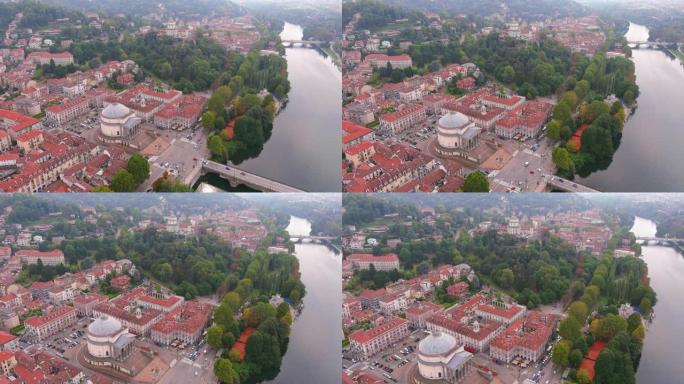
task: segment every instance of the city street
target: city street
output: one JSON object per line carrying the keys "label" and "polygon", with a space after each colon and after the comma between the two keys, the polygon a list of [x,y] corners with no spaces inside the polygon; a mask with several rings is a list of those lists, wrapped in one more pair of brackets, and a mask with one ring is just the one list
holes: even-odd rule
{"label": "city street", "polygon": [[551,156],[552,146],[546,138],[539,141],[538,148],[535,146],[536,140],[529,141],[525,143],[519,143],[508,140],[504,144],[514,157],[499,171],[495,171],[490,174],[490,186],[492,192],[541,192],[545,190],[547,178],[555,173],[555,167]]}
{"label": "city street", "polygon": [[207,132],[199,126],[194,132],[191,130],[185,130],[181,132],[171,131],[164,131],[163,135],[166,135],[170,143],[169,147],[160,155],[149,159],[150,165],[150,177],[138,187],[138,192],[151,191],[153,182],[163,175],[164,172],[168,172],[176,177],[180,180],[184,181],[191,172],[197,167],[201,167],[201,160],[209,156],[209,152],[206,146]]}

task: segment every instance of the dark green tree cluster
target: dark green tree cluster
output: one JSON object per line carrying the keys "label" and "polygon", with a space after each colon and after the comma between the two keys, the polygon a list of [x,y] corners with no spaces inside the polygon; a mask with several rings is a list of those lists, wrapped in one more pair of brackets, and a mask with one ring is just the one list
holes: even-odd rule
{"label": "dark green tree cluster", "polygon": [[48,265],[44,265],[40,258],[36,264],[28,265],[23,265],[21,271],[17,277],[16,282],[22,285],[27,286],[36,281],[43,282],[51,281],[56,277],[71,271],[68,267],[63,264],[59,264],[55,266]]}
{"label": "dark green tree cluster", "polygon": [[[458,240],[427,240],[402,243],[396,247],[403,268],[410,269],[416,266],[416,274],[425,273],[430,268],[440,265],[466,262],[476,270],[480,276],[512,292],[519,302],[533,308],[541,304],[556,302],[570,286],[577,262],[577,254],[573,247],[557,238],[549,236],[541,240],[527,244],[516,238],[491,231],[484,234],[472,237],[462,233]],[[426,261],[426,265],[420,266]]]}
{"label": "dark green tree cluster", "polygon": [[403,204],[376,198],[361,194],[343,194],[343,205],[345,209],[342,219],[343,225],[355,225],[357,226],[368,223],[387,214],[398,213],[401,217],[411,216],[415,218],[420,217],[420,213],[414,204]]}
{"label": "dark green tree cluster", "polygon": [[551,39],[544,40],[537,45],[530,45],[522,41],[503,37],[497,34],[492,34],[484,38],[475,39],[470,37],[465,39],[462,43],[451,41],[447,43],[430,42],[412,45],[408,50],[415,67],[422,68],[436,62],[442,65],[471,62],[475,63],[486,75],[514,88],[518,93],[530,98],[552,94],[562,85],[570,70],[572,57],[568,49]]}
{"label": "dark green tree cluster", "polygon": [[0,6],[0,27],[4,30],[17,13],[23,14],[18,26],[20,28],[25,28],[38,29],[44,27],[58,19],[69,18],[71,22],[75,22],[84,21],[85,19],[81,13],[67,9],[63,7],[53,6],[40,1],[29,0],[14,2],[3,2]]}
{"label": "dark green tree cluster", "polygon": [[42,66],[38,66],[34,78],[38,79],[47,78],[62,78],[71,73],[76,72],[77,68],[74,64],[70,64],[66,66],[61,65],[57,66],[52,58],[49,64],[43,64]]}
{"label": "dark green tree cluster", "polygon": [[390,62],[388,62],[386,67],[375,69],[368,83],[372,85],[378,85],[382,83],[398,83],[408,78],[412,77],[415,73],[413,67],[403,68],[393,68]]}
{"label": "dark green tree cluster", "polygon": [[223,78],[227,69],[228,62],[226,58],[227,54],[225,48],[207,38],[200,38],[192,42],[183,41],[151,32],[142,36],[126,36],[121,43],[113,41],[106,42],[92,41],[79,42],[73,45],[70,49],[79,63],[88,63],[95,59],[100,61],[132,59],[148,73],[152,74],[159,79],[186,93],[205,90],[211,87],[217,79]]}
{"label": "dark green tree cluster", "polygon": [[73,204],[62,204],[26,195],[20,195],[5,195],[0,201],[0,209],[11,207],[11,211],[7,217],[7,222],[11,224],[20,224],[24,225],[38,221],[53,213],[60,213],[65,216],[73,215],[78,218],[82,217],[82,212],[78,206]]}
{"label": "dark green tree cluster", "polygon": [[111,190],[115,192],[134,192],[138,186],[148,178],[150,173],[149,163],[146,158],[139,154],[135,154],[128,160],[126,168],[119,171],[112,177]]}
{"label": "dark green tree cluster", "polygon": [[156,180],[153,184],[153,190],[156,192],[193,192],[192,187],[185,184],[178,179],[165,173],[163,176]]}
{"label": "dark green tree cluster", "polygon": [[[607,348],[600,353],[595,366],[595,383],[635,383],[634,375],[639,363],[645,331],[641,315],[635,312],[626,320],[618,315],[617,305],[626,302],[638,306],[644,299],[647,311],[641,310],[646,317],[649,313],[651,300],[655,303],[655,293],[650,287],[643,285],[646,267],[643,261],[635,257],[628,257],[615,259],[612,255],[614,244],[604,254],[597,264],[590,263],[585,259],[579,288],[587,284],[586,288],[572,290],[574,297],[579,299],[570,304],[568,315],[559,325],[559,334],[564,339],[553,348],[553,360],[555,364],[572,367],[577,382],[583,382],[586,372],[576,371],[587,348],[597,340],[602,340],[608,342]],[[586,323],[590,324],[590,333],[584,336],[581,329]],[[596,310],[597,316],[590,317],[591,312]]]}
{"label": "dark green tree cluster", "polygon": [[[289,305],[282,302],[276,309],[267,301],[270,296],[277,293],[289,298],[296,306],[300,303],[305,289],[298,277],[298,264],[295,257],[286,253],[270,255],[263,251],[258,251],[256,256],[244,267],[243,259],[237,272],[229,275],[223,284],[228,291],[214,313],[214,325],[208,329],[208,343],[215,348],[224,348],[227,352],[216,361],[222,367],[214,372],[223,383],[255,383],[275,378],[279,372],[282,356],[287,349],[292,318]],[[233,346],[243,331],[248,328],[254,330],[247,340],[244,360]],[[239,312],[243,312],[239,321],[235,317]],[[243,278],[238,280],[240,274]]]}
{"label": "dark green tree cluster", "polygon": [[[624,105],[631,106],[638,96],[639,90],[634,79],[634,63],[621,57],[608,59],[602,54],[597,54],[591,61],[583,56],[577,66],[578,78],[571,77],[566,80],[565,87],[569,89],[561,97],[553,112],[553,119],[547,124],[547,136],[556,141],[561,141],[561,145],[554,150],[553,159],[561,176],[572,178],[575,173],[585,177],[595,171],[607,168],[610,164],[614,153],[620,144],[625,117]],[[580,128],[584,129],[578,148],[576,142],[569,139]],[[610,105],[603,101],[611,93],[622,99]],[[578,108],[579,112],[577,119],[572,115]]]}
{"label": "dark green tree cluster", "polygon": [[345,1],[342,11],[343,25],[347,24],[355,14],[360,13],[361,17],[358,22],[357,29],[368,29],[372,30],[384,27],[388,24],[400,19],[408,19],[413,24],[420,22],[427,24],[425,16],[420,12],[408,10],[404,8],[390,5],[378,0],[363,0],[359,1]]}
{"label": "dark green tree cluster", "polygon": [[477,171],[478,172],[473,172],[466,176],[463,187],[462,188],[463,192],[489,192],[489,182],[486,175],[484,173]]}
{"label": "dark green tree cluster", "polygon": [[96,261],[111,259],[128,258],[147,275],[163,283],[173,289],[177,294],[190,298],[215,292],[222,284],[234,261],[230,256],[234,254],[230,245],[212,236],[202,234],[196,239],[187,241],[169,233],[159,232],[152,228],[139,232],[122,231],[119,237],[107,236],[101,238],[91,237],[65,240],[60,246],[68,263],[76,263],[83,258],[91,257]]}

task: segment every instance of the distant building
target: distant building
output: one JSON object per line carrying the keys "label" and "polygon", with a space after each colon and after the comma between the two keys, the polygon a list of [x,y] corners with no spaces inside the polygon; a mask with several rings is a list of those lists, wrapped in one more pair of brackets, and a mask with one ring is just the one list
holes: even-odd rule
{"label": "distant building", "polygon": [[350,254],[347,258],[352,264],[357,269],[363,270],[370,269],[372,264],[376,270],[383,271],[389,271],[400,268],[399,259],[397,255],[391,252],[390,254],[379,256],[368,254]]}
{"label": "distant building", "polygon": [[371,54],[366,57],[366,59],[370,64],[370,65],[377,68],[383,68],[390,64],[394,68],[401,69],[408,68],[412,66],[412,61],[410,56],[405,54],[394,56],[390,56],[382,54]]}
{"label": "distant building", "polygon": [[352,333],[349,337],[351,350],[361,355],[365,358],[368,358],[383,350],[399,340],[404,338],[409,335],[408,321],[398,317],[393,317],[384,323],[376,326],[368,330],[359,330]]}
{"label": "distant building", "polygon": [[38,263],[38,260],[41,260],[43,265],[47,265],[54,266],[65,263],[64,253],[60,250],[45,251],[31,250],[20,250],[15,253],[20,259],[22,263],[26,263],[30,265]]}
{"label": "distant building", "polygon": [[26,335],[33,340],[40,341],[59,332],[76,323],[76,310],[72,307],[68,306],[64,306],[58,308],[47,314],[42,316],[33,316],[25,320],[24,324],[26,328]]}

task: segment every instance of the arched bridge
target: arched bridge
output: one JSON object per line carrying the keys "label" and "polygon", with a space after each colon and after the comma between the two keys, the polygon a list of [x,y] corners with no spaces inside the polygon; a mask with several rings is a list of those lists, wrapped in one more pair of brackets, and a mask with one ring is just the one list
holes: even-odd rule
{"label": "arched bridge", "polygon": [[684,239],[678,238],[672,238],[652,237],[636,237],[636,240],[640,240],[648,242],[656,242],[660,243],[671,242],[677,243],[680,242],[684,242]]}
{"label": "arched bridge", "polygon": [[575,193],[600,192],[596,190],[573,181],[556,176],[554,176],[549,179],[547,183],[547,187],[551,187],[552,189],[556,189],[561,191]]}
{"label": "arched bridge", "polygon": [[232,186],[236,186],[242,184],[254,189],[264,192],[306,192],[302,190],[272,179],[254,174],[238,168],[234,166],[230,166],[207,160],[202,162],[202,174],[210,172],[218,174],[222,178],[228,180]]}
{"label": "arched bridge", "polygon": [[281,40],[282,43],[295,44],[302,44],[319,45],[323,43],[324,43],[324,41],[312,40]]}

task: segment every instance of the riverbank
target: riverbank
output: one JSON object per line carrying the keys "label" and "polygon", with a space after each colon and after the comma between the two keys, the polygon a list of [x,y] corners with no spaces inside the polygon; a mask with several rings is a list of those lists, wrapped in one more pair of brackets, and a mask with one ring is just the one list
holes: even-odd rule
{"label": "riverbank", "polygon": [[[681,128],[681,122],[684,118],[684,111],[681,107],[681,101],[684,97],[684,68],[679,60],[673,59],[661,50],[645,49],[634,49],[632,59],[635,65],[636,82],[639,87],[638,108],[625,125],[622,134],[620,145],[607,169],[595,172],[586,178],[578,178],[577,181],[594,189],[607,192],[672,192],[684,190],[684,168],[675,165],[684,162],[684,154],[681,150],[681,144],[684,140],[684,132]],[[649,33],[647,27],[631,24],[627,39],[633,41],[647,41]]]}
{"label": "riverbank", "polygon": [[[341,175],[339,164],[339,154],[329,149],[339,147],[339,128],[342,117],[341,106],[341,72],[331,58],[326,58],[318,51],[303,47],[286,48],[285,57],[287,61],[288,77],[291,86],[286,107],[281,110],[274,119],[271,135],[266,141],[260,154],[255,158],[241,162],[239,169],[307,191],[324,192],[338,192]],[[301,26],[285,23],[281,36],[282,40],[300,40],[304,34]]]}
{"label": "riverbank", "polygon": [[[295,255],[300,263],[301,279],[305,286],[306,290],[301,309],[292,326],[288,349],[283,358],[280,374],[270,383],[310,383],[332,384],[339,383],[342,372],[339,362],[340,348],[342,337],[339,325],[342,321],[340,310],[330,310],[342,307],[342,294],[338,284],[330,284],[335,281],[341,281],[341,254],[332,252],[325,245],[309,243],[295,244]],[[307,220],[292,216],[286,229],[291,237],[308,236],[311,231],[311,223]]]}
{"label": "riverbank", "polygon": [[[681,304],[680,294],[684,287],[684,256],[676,248],[644,244],[642,248],[642,257],[648,267],[648,277],[659,298],[653,310],[659,315],[653,317],[648,326],[643,348],[641,361],[636,376],[638,384],[663,383],[670,383],[679,382],[684,375],[684,367],[681,363],[677,352],[684,341],[684,335],[681,331],[681,320],[684,316],[684,308]],[[655,222],[637,217],[631,231],[637,236],[650,237],[657,233],[657,227]]]}

